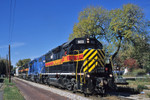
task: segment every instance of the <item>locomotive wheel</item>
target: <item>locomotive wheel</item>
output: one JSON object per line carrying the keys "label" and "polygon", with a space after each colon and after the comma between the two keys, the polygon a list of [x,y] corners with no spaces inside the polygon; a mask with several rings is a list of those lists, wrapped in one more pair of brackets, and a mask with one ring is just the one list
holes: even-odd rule
{"label": "locomotive wheel", "polygon": [[77,84],[74,84],[73,87],[73,93],[76,93],[78,88],[76,87],[78,87]]}
{"label": "locomotive wheel", "polygon": [[70,81],[71,80],[66,79],[68,80],[66,88],[70,91],[73,89],[72,85]]}
{"label": "locomotive wheel", "polygon": [[78,88],[78,86],[74,77],[73,79],[72,77],[71,82],[73,93],[77,93],[76,92]]}
{"label": "locomotive wheel", "polygon": [[70,80],[66,78],[64,78],[63,81],[64,86],[67,90],[71,91],[73,88]]}
{"label": "locomotive wheel", "polygon": [[98,89],[99,93],[103,95],[102,96],[106,94],[106,89],[103,87],[102,87]]}
{"label": "locomotive wheel", "polygon": [[48,76],[47,79],[47,85],[50,86],[50,80]]}

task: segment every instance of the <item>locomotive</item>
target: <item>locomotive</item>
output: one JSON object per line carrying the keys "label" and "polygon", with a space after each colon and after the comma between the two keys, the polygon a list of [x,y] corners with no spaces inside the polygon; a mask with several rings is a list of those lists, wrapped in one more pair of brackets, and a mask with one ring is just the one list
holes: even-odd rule
{"label": "locomotive", "polygon": [[63,44],[51,50],[47,53],[40,57],[35,59],[23,66],[19,68],[19,77],[30,80],[35,82],[48,84],[49,85],[54,85],[60,87],[65,88],[74,92],[80,91],[86,94],[91,94],[96,93],[101,94],[105,94],[107,89],[113,88],[114,84],[114,79],[112,71],[111,60],[110,62],[107,56],[106,58],[105,52],[103,48],[103,45],[95,38],[83,37],[85,38],[74,38],[74,39]]}

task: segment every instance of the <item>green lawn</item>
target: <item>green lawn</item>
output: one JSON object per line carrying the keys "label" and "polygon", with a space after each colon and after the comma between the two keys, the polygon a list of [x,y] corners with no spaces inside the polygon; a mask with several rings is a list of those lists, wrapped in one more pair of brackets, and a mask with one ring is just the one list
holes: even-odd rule
{"label": "green lawn", "polygon": [[9,81],[9,80],[5,78],[4,81],[4,92],[3,96],[4,100],[24,100],[23,96],[21,95],[18,89],[15,85],[15,84],[11,82],[10,84]]}
{"label": "green lawn", "polygon": [[147,78],[143,79],[137,79],[134,81],[129,80],[126,82],[129,82],[129,86],[133,87],[137,87],[139,85],[150,85],[150,78]]}

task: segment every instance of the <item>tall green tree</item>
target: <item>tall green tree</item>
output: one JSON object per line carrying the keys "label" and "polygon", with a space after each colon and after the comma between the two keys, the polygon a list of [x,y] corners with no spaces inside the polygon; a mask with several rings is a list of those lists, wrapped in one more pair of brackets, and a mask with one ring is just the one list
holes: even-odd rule
{"label": "tall green tree", "polygon": [[[121,50],[120,50],[118,55],[119,55],[121,62],[127,61],[129,59],[135,59],[137,63],[137,67],[146,69],[148,72],[150,69],[150,51],[149,53],[150,49],[150,38],[147,34],[147,36],[143,34],[144,35],[135,39],[133,44],[127,44],[127,43],[123,45],[122,46]],[[130,67],[132,67],[131,65]],[[126,63],[127,65],[127,62]]]}
{"label": "tall green tree", "polygon": [[71,39],[77,37],[82,37],[86,35],[92,36],[94,35],[97,39],[107,41],[109,45],[108,48],[108,49],[113,47],[114,49],[112,53],[112,60],[117,55],[122,45],[123,45],[126,43],[130,44],[134,42],[135,39],[143,33],[147,33],[146,27],[148,27],[144,18],[144,14],[141,8],[136,5],[131,4],[127,4],[120,8],[111,10],[107,10],[101,7],[92,7],[84,9],[84,11],[81,11],[79,16],[78,18],[79,22],[74,24],[73,31],[73,32],[74,33],[70,34],[69,39]]}
{"label": "tall green tree", "polygon": [[108,18],[109,13],[108,10],[105,9],[101,7],[92,7],[84,9],[84,11],[81,11],[80,14],[78,18],[79,22],[74,24],[73,31],[72,35],[71,33],[69,39],[72,39],[76,37],[82,37],[86,35],[94,35],[98,38],[102,38],[100,37],[105,36],[106,32],[108,29],[108,24],[110,23],[109,20],[109,16]]}
{"label": "tall green tree", "polygon": [[19,60],[16,64],[16,66],[22,66],[31,61],[31,59],[29,58],[27,59]]}
{"label": "tall green tree", "polygon": [[2,74],[6,74],[6,60],[4,59],[0,59],[0,76]]}

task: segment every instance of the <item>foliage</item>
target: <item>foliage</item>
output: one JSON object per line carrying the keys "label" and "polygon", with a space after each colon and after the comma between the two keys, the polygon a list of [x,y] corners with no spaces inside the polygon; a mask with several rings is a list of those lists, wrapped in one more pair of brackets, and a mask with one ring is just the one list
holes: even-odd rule
{"label": "foliage", "polygon": [[16,64],[16,66],[22,66],[31,61],[31,59],[29,58],[27,59],[19,60]]}
{"label": "foliage", "polygon": [[143,89],[148,89],[148,87],[144,85],[139,85],[138,84],[137,89],[139,92],[143,91]]}
{"label": "foliage", "polygon": [[[126,77],[133,77],[142,76],[146,76],[146,70],[145,69],[137,68],[133,69],[135,68],[131,68],[130,71],[131,72],[129,72],[125,75],[123,76]],[[149,80],[148,78],[147,80]],[[144,81],[146,81],[145,79]]]}
{"label": "foliage", "polygon": [[0,75],[3,74],[7,73],[6,72],[6,60],[4,59],[0,59]]}
{"label": "foliage", "polygon": [[9,83],[9,80],[7,79],[5,79],[4,82],[5,85],[4,92],[3,96],[4,100],[24,100],[23,96],[22,96],[17,88],[14,83]]}
{"label": "foliage", "polygon": [[[71,33],[69,39],[71,39],[77,37],[82,37],[86,35],[93,36],[102,41],[103,40],[108,42],[108,49],[113,47],[114,49],[114,50],[110,50],[113,51],[108,53],[112,53],[112,60],[117,55],[122,45],[126,43],[129,44],[133,43],[134,41],[140,34],[145,33],[147,32],[146,27],[146,23],[144,19],[144,15],[141,8],[140,9],[137,5],[129,4],[125,4],[127,5],[123,5],[123,7],[118,9],[110,10],[110,11],[105,9],[101,7],[90,7],[83,10],[85,11],[80,12],[80,14],[78,18],[79,22],[74,24],[73,31],[72,35]],[[115,52],[114,51],[115,49]]]}
{"label": "foliage", "polygon": [[[0,62],[0,74],[6,74],[6,68],[8,61],[9,60],[3,59],[1,57]],[[12,64],[11,66],[11,70],[13,68]],[[8,67],[7,70],[9,70]]]}
{"label": "foliage", "polygon": [[150,78],[148,77],[143,78],[141,80],[141,78],[134,80],[127,80],[127,82],[128,82],[130,87],[136,87],[136,89],[138,85],[150,85]]}
{"label": "foliage", "polygon": [[148,70],[149,68],[150,70],[150,51],[149,53],[150,49],[150,46],[149,41],[150,43],[149,39],[150,40],[148,36],[144,36],[141,38],[137,38],[135,41],[134,50],[133,48],[134,52],[133,51],[132,55],[136,60],[137,58],[138,63],[140,68],[144,68]]}
{"label": "foliage", "polygon": [[141,70],[137,70],[137,75],[136,73],[137,76],[146,75],[146,70],[144,69],[139,69]]}
{"label": "foliage", "polygon": [[70,35],[69,39],[72,39],[76,37],[82,37],[87,35],[91,36],[89,35],[96,35],[97,38],[101,38],[101,36],[105,36],[103,35],[107,33],[106,32],[108,29],[108,25],[107,27],[105,26],[109,24],[108,10],[105,9],[101,7],[92,7],[84,9],[84,11],[80,12],[80,14],[78,18],[79,22],[80,23],[75,23],[73,29],[73,33],[71,34]]}
{"label": "foliage", "polygon": [[117,67],[121,67],[124,68],[121,66],[124,66],[124,64],[122,60],[120,55],[118,55],[114,58],[113,63],[113,64],[117,66]]}
{"label": "foliage", "polygon": [[[123,61],[125,61],[129,59],[135,59],[137,62],[137,64],[139,68],[143,68],[146,69],[147,73],[150,69],[150,51],[149,53],[150,49],[150,43],[149,45],[150,40],[148,35],[143,34],[143,36],[139,37],[134,40],[134,44],[133,45],[129,44],[127,44],[123,45],[123,49],[120,50],[119,55],[121,58],[119,58]],[[132,67],[131,65],[130,68]],[[134,66],[133,67],[134,69]]]}
{"label": "foliage", "polygon": [[136,76],[146,75],[146,70],[144,69],[138,68],[140,69],[135,69],[131,72]]}
{"label": "foliage", "polygon": [[128,58],[130,59],[126,59],[124,62],[124,66],[127,67],[132,71],[133,68],[137,68],[138,65],[137,64],[136,60],[132,58]]}

